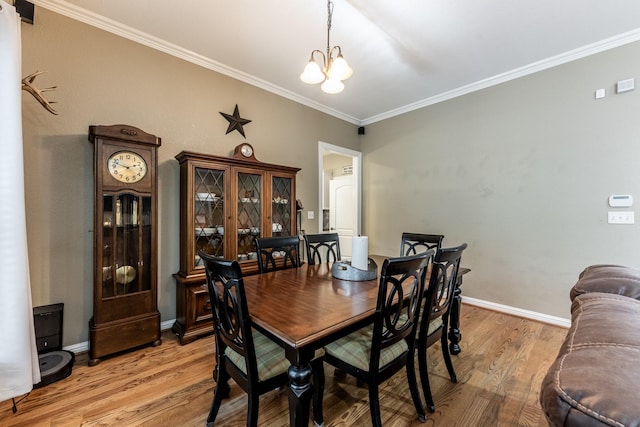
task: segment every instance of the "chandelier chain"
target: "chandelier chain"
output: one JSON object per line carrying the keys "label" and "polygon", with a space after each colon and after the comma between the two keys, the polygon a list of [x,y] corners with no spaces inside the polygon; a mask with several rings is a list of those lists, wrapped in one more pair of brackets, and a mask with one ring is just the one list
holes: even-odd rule
{"label": "chandelier chain", "polygon": [[330,49],[330,34],[332,23],[333,3],[332,1],[328,1],[327,6],[328,13],[327,26],[327,55],[329,55]]}

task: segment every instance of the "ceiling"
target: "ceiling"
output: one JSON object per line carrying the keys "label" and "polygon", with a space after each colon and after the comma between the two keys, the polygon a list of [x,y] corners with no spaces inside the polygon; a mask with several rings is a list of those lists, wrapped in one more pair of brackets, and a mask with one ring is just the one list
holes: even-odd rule
{"label": "ceiling", "polygon": [[323,94],[319,86],[302,83],[299,77],[313,49],[327,50],[327,0],[187,0],[178,2],[166,0],[32,0],[36,4],[35,25],[38,19],[37,7],[43,7],[160,50],[283,96],[358,125],[364,125],[631,42],[640,40],[640,0],[334,0],[331,46],[340,45],[345,58],[354,71],[341,94]]}

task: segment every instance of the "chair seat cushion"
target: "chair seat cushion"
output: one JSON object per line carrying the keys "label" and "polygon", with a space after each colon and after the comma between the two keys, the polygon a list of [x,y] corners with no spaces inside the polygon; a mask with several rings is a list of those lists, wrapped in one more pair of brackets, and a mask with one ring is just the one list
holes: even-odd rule
{"label": "chair seat cushion", "polygon": [[[364,371],[368,371],[369,367],[373,334],[373,326],[370,325],[352,333],[325,346],[324,349],[326,353],[355,367]],[[379,368],[383,367],[398,358],[398,357],[409,350],[405,340],[400,340],[399,342],[383,349],[380,355]]]}
{"label": "chair seat cushion", "polygon": [[442,317],[439,317],[431,321],[428,328],[427,335],[431,335],[432,334],[438,329],[442,327],[443,323]]}
{"label": "chair seat cushion", "polygon": [[[286,372],[291,364],[285,356],[284,349],[277,344],[273,340],[253,328],[252,332],[257,361],[258,377],[259,381],[264,381]],[[240,354],[228,347],[224,351],[229,361],[235,365],[246,375],[247,372],[245,358]],[[315,351],[314,359],[324,356],[324,350],[320,349]]]}
{"label": "chair seat cushion", "polygon": [[[428,327],[427,336],[431,335],[432,334],[443,325],[443,322],[442,317],[437,317],[436,319],[432,320]],[[424,317],[425,316],[421,316],[419,322],[418,321],[417,331],[420,331],[422,321]],[[402,319],[401,322],[408,317],[407,316],[406,314],[402,314],[400,318]],[[424,313],[424,301],[420,309],[420,313]]]}

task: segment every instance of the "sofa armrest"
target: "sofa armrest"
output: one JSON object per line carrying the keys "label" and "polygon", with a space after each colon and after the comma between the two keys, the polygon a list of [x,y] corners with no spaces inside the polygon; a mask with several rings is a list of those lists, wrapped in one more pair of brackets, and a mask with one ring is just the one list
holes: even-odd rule
{"label": "sofa armrest", "polygon": [[640,358],[640,330],[636,327],[640,316],[640,301],[613,294],[593,292],[576,297],[572,305],[572,325],[556,359],[549,369],[541,384],[540,403],[550,426],[581,427],[640,426],[640,408],[638,404],[638,385],[640,381],[640,370],[637,365]]}
{"label": "sofa armrest", "polygon": [[580,275],[579,279],[570,292],[570,297],[572,301],[579,295],[592,292],[598,292],[623,295],[632,298],[640,300],[640,269],[624,266],[608,264],[601,264],[587,267]]}

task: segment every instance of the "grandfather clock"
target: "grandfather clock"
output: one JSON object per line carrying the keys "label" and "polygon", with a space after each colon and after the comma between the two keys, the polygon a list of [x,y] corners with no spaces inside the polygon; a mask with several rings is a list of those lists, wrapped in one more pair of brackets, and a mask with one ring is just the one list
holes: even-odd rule
{"label": "grandfather clock", "polygon": [[125,125],[89,126],[89,139],[94,145],[94,259],[93,316],[89,322],[89,365],[93,366],[99,363],[102,357],[146,344],[161,345],[160,330],[160,315],[157,308],[157,151],[162,142],[159,138],[134,127]]}

